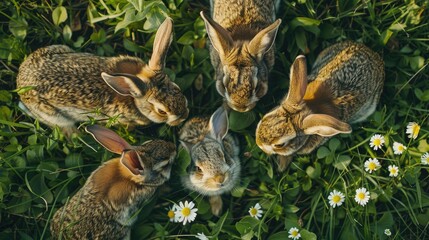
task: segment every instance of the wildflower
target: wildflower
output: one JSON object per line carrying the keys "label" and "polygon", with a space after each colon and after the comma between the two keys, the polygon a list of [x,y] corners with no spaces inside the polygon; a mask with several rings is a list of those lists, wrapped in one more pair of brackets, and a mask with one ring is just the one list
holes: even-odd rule
{"label": "wildflower", "polygon": [[392,177],[397,177],[399,172],[399,170],[397,166],[395,165],[390,165],[388,166],[389,176]]}
{"label": "wildflower", "polygon": [[408,148],[403,145],[403,144],[396,142],[394,142],[393,145],[394,154],[399,155],[400,155]]}
{"label": "wildflower", "polygon": [[416,139],[418,135],[420,130],[420,126],[415,122],[409,122],[407,126],[406,133],[406,134],[410,134],[408,136],[408,138],[411,138]]}
{"label": "wildflower", "polygon": [[344,201],[345,201],[345,197],[343,193],[339,191],[335,190],[333,190],[328,197],[329,201],[329,203],[334,209],[337,206],[341,206]]}
{"label": "wildflower", "polygon": [[249,211],[250,216],[255,218],[258,219],[262,216],[263,210],[262,212],[261,207],[259,203],[256,203],[255,206],[250,208]]}
{"label": "wildflower", "polygon": [[421,163],[424,165],[429,165],[429,152],[424,153],[421,157]]}
{"label": "wildflower", "polygon": [[385,235],[390,236],[391,236],[392,233],[391,233],[390,229],[385,229],[384,232]]}
{"label": "wildflower", "polygon": [[368,203],[369,199],[369,192],[365,189],[367,188],[360,188],[356,190],[355,201],[359,204],[363,206],[364,206]]}
{"label": "wildflower", "polygon": [[375,134],[375,135],[371,137],[370,142],[370,147],[371,147],[375,150],[381,149],[381,148],[385,142],[384,138],[383,136],[379,134]]}
{"label": "wildflower", "polygon": [[208,237],[203,233],[197,233],[196,238],[202,240],[208,240]]}
{"label": "wildflower", "polygon": [[289,230],[289,232],[287,233],[291,234],[287,237],[290,238],[291,238],[295,240],[301,238],[301,236],[298,229],[299,228],[293,227]]}
{"label": "wildflower", "polygon": [[191,201],[189,203],[186,200],[184,205],[183,202],[180,202],[179,205],[174,213],[175,213],[178,222],[183,222],[183,226],[184,225],[188,222],[190,222],[194,221],[197,215],[196,212],[199,210],[196,208],[194,208],[195,204]]}
{"label": "wildflower", "polygon": [[370,173],[373,173],[371,172],[375,171],[381,166],[379,162],[376,158],[372,159],[373,158],[369,158],[364,164],[365,170],[366,171]]}
{"label": "wildflower", "polygon": [[170,222],[177,222],[177,217],[175,213],[175,212],[178,208],[178,205],[174,204],[170,209],[168,209],[167,217],[168,215]]}

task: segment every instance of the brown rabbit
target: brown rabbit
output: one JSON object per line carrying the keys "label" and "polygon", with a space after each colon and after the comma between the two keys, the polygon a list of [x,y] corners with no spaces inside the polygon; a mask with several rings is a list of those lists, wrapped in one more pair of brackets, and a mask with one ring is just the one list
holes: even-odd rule
{"label": "brown rabbit", "polygon": [[118,239],[129,238],[130,228],[136,219],[135,214],[142,202],[151,198],[157,188],[170,178],[171,167],[176,153],[176,149],[173,143],[160,140],[147,141],[141,146],[132,146],[113,131],[96,125],[86,127],[86,131],[93,135],[95,139],[109,151],[123,155],[119,158],[115,158],[106,162],[94,171],[87,180],[84,186],[61,208],[54,214],[51,224],[51,233],[54,238],[71,239]]}
{"label": "brown rabbit", "polygon": [[154,42],[153,53],[147,65],[141,59],[129,56],[107,57],[96,56],[88,53],[77,53],[65,45],[54,45],[39,49],[33,53],[21,64],[17,78],[17,88],[30,87],[32,89],[20,95],[23,107],[31,115],[51,127],[58,125],[67,135],[76,130],[74,123],[88,120],[89,115],[98,119],[107,117],[94,114],[97,110],[107,116],[119,116],[119,122],[131,125],[146,125],[152,122],[161,123],[165,122],[170,125],[177,125],[188,117],[187,101],[177,85],[171,81],[164,72],[166,55],[172,39],[173,24],[171,18],[166,18],[157,31]]}
{"label": "brown rabbit", "polygon": [[275,5],[273,0],[213,0],[211,2],[212,20],[201,11],[201,16],[205,22],[207,33],[211,41],[210,50],[211,61],[215,71],[215,75],[217,91],[223,96],[230,107],[237,111],[244,112],[249,111],[254,108],[256,102],[266,94],[268,87],[268,75],[274,64],[275,59],[273,45],[281,20],[279,19],[275,20]]}
{"label": "brown rabbit", "polygon": [[384,63],[380,56],[362,44],[347,41],[333,45],[320,53],[315,62],[311,73],[307,76],[306,60],[302,55],[297,57],[291,68],[289,90],[287,95],[280,105],[265,115],[259,123],[256,130],[256,143],[265,153],[286,156],[282,158],[279,168],[283,169],[294,154],[308,154],[330,137],[340,133],[350,133],[352,130],[349,124],[363,121],[374,112],[382,91],[384,82]]}

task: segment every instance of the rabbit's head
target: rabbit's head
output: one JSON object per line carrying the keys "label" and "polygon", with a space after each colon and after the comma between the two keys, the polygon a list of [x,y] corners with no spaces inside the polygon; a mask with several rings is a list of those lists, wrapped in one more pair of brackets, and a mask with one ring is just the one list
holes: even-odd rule
{"label": "rabbit's head", "polygon": [[156,187],[161,185],[170,178],[171,167],[176,154],[176,148],[173,143],[160,140],[147,141],[140,146],[132,146],[121,137],[113,131],[104,127],[97,125],[90,126],[87,126],[85,130],[93,136],[95,140],[99,142],[106,149],[114,153],[121,154],[120,162],[127,172],[126,175],[129,176],[131,181],[143,186]]}
{"label": "rabbit's head", "polygon": [[[237,28],[238,33],[234,35],[202,12],[201,12],[211,44],[218,54],[220,62],[216,67],[216,86],[219,93],[226,99],[229,106],[233,109],[240,112],[245,112],[253,109],[259,99],[263,97],[267,92],[268,88],[268,76],[271,66],[267,66],[265,59],[267,53],[273,45],[281,20],[279,19],[270,25],[256,33],[247,32]],[[269,57],[274,58],[274,56]]]}
{"label": "rabbit's head", "polygon": [[[133,97],[135,101],[136,106],[142,114],[153,122],[160,123],[166,122],[168,124],[174,126],[179,124],[187,118],[189,111],[187,107],[187,99],[182,93],[178,85],[171,81],[167,74],[164,71],[167,52],[172,40],[173,26],[171,18],[166,18],[157,31],[154,41],[153,52],[150,60],[146,66],[135,74],[120,73],[110,74],[103,72],[101,75],[105,82],[120,95]],[[127,67],[127,62],[123,62],[119,68],[126,69],[136,66],[130,63]]]}
{"label": "rabbit's head", "polygon": [[239,161],[236,155],[235,157],[230,149],[229,151],[225,148],[237,148],[237,146],[224,146],[224,139],[232,136],[227,136],[228,128],[228,122],[227,111],[221,106],[211,117],[209,123],[209,129],[207,135],[200,141],[192,143],[181,141],[182,144],[190,154],[192,160],[190,165],[188,168],[188,175],[184,176],[182,180],[186,187],[199,193],[210,196],[217,195],[230,191],[233,188],[239,177],[240,169]]}
{"label": "rabbit's head", "polygon": [[295,60],[291,67],[290,74],[290,81],[289,90],[287,95],[280,105],[264,116],[258,124],[256,131],[256,143],[263,151],[269,154],[277,154],[287,156],[294,154],[302,148],[308,141],[311,135],[318,135],[324,137],[329,137],[341,133],[350,133],[351,129],[350,125],[328,114],[315,113],[312,108],[309,107],[304,100],[307,88],[307,74],[306,61],[304,56],[300,54]]}

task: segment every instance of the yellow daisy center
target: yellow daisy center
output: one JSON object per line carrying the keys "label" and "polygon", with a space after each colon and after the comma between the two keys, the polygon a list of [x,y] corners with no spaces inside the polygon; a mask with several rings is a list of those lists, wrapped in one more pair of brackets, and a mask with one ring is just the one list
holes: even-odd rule
{"label": "yellow daisy center", "polygon": [[368,165],[368,168],[371,170],[375,170],[377,166],[374,162],[370,162]]}
{"label": "yellow daisy center", "polygon": [[381,142],[379,138],[377,138],[373,140],[373,144],[376,146],[380,146]]}
{"label": "yellow daisy center", "polygon": [[257,209],[255,208],[251,208],[250,213],[253,217],[254,216],[257,214]]}
{"label": "yellow daisy center", "polygon": [[333,202],[336,203],[340,202],[341,198],[339,195],[334,195],[332,199]]}
{"label": "yellow daisy center", "polygon": [[191,211],[190,208],[186,207],[184,208],[183,208],[181,212],[182,212],[182,215],[186,217],[190,215]]}
{"label": "yellow daisy center", "polygon": [[412,130],[413,136],[417,136],[419,132],[420,128],[420,126],[416,124],[414,126],[413,124]]}
{"label": "yellow daisy center", "polygon": [[398,148],[398,150],[402,152],[403,150],[404,152],[404,146],[403,145],[399,145]]}
{"label": "yellow daisy center", "polygon": [[393,168],[389,171],[393,174],[396,174],[397,172],[398,171],[394,168]]}
{"label": "yellow daisy center", "polygon": [[167,215],[168,215],[169,218],[174,218],[175,214],[174,211],[170,210],[169,210]]}
{"label": "yellow daisy center", "polygon": [[297,237],[298,233],[299,232],[295,230],[294,231],[293,230],[291,234],[293,237]]}
{"label": "yellow daisy center", "polygon": [[365,194],[361,192],[359,193],[358,193],[357,197],[361,200],[365,199]]}

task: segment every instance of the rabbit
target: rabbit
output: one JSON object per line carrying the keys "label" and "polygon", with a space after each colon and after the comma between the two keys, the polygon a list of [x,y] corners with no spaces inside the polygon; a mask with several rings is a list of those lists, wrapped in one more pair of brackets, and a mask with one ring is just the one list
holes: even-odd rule
{"label": "rabbit", "polygon": [[283,170],[294,154],[306,154],[310,153],[330,137],[340,133],[352,133],[351,124],[363,121],[375,111],[384,85],[384,62],[380,56],[362,44],[349,41],[345,41],[332,45],[321,52],[314,63],[311,73],[307,77],[306,60],[303,54],[297,57],[291,67],[290,74],[290,81],[288,93],[278,106],[264,116],[257,125],[256,134],[256,143],[263,151],[269,154],[278,154],[287,157],[281,157],[283,162],[279,163],[279,170]]}
{"label": "rabbit", "polygon": [[172,40],[173,24],[171,18],[166,18],[157,31],[150,61],[146,65],[141,59],[131,56],[101,57],[86,53],[77,53],[65,45],[53,45],[36,50],[21,64],[17,78],[17,88],[30,87],[29,91],[24,92],[20,97],[24,111],[51,127],[58,125],[64,133],[69,134],[76,131],[74,124],[92,117],[99,119],[104,116],[95,115],[96,110],[107,116],[119,116],[119,122],[132,126],[141,125],[146,125],[152,122],[159,123],[166,123],[173,126],[178,125],[188,117],[187,101],[180,89],[164,72],[167,51]]}
{"label": "rabbit", "polygon": [[129,238],[131,225],[136,221],[135,215],[139,206],[142,202],[151,198],[157,188],[170,178],[171,167],[176,154],[176,146],[172,143],[160,140],[147,141],[140,146],[132,146],[113,131],[98,125],[86,126],[86,131],[92,135],[103,147],[112,152],[123,155],[119,158],[111,159],[96,169],[90,176],[82,188],[62,207],[56,211],[51,222],[51,233],[54,238],[73,239],[118,239]]}
{"label": "rabbit", "polygon": [[228,133],[228,113],[222,106],[213,113],[211,117],[195,117],[185,122],[179,133],[179,139],[182,145],[191,156],[191,163],[187,170],[187,175],[182,177],[182,182],[185,187],[206,196],[210,196],[209,199],[211,205],[212,213],[217,216],[221,213],[222,207],[222,203],[221,194],[231,191],[238,181],[241,167],[239,157],[239,147],[237,139],[232,135]]}
{"label": "rabbit", "polygon": [[202,12],[200,14],[205,23],[207,34],[210,40],[209,46],[211,62],[215,71],[216,88],[219,93],[226,101],[230,108],[240,112],[246,112],[252,110],[260,98],[266,94],[268,89],[268,76],[274,64],[275,57],[273,45],[277,34],[278,29],[281,23],[281,19],[275,20],[275,1],[271,0],[215,0],[211,2],[211,11],[212,19]]}

